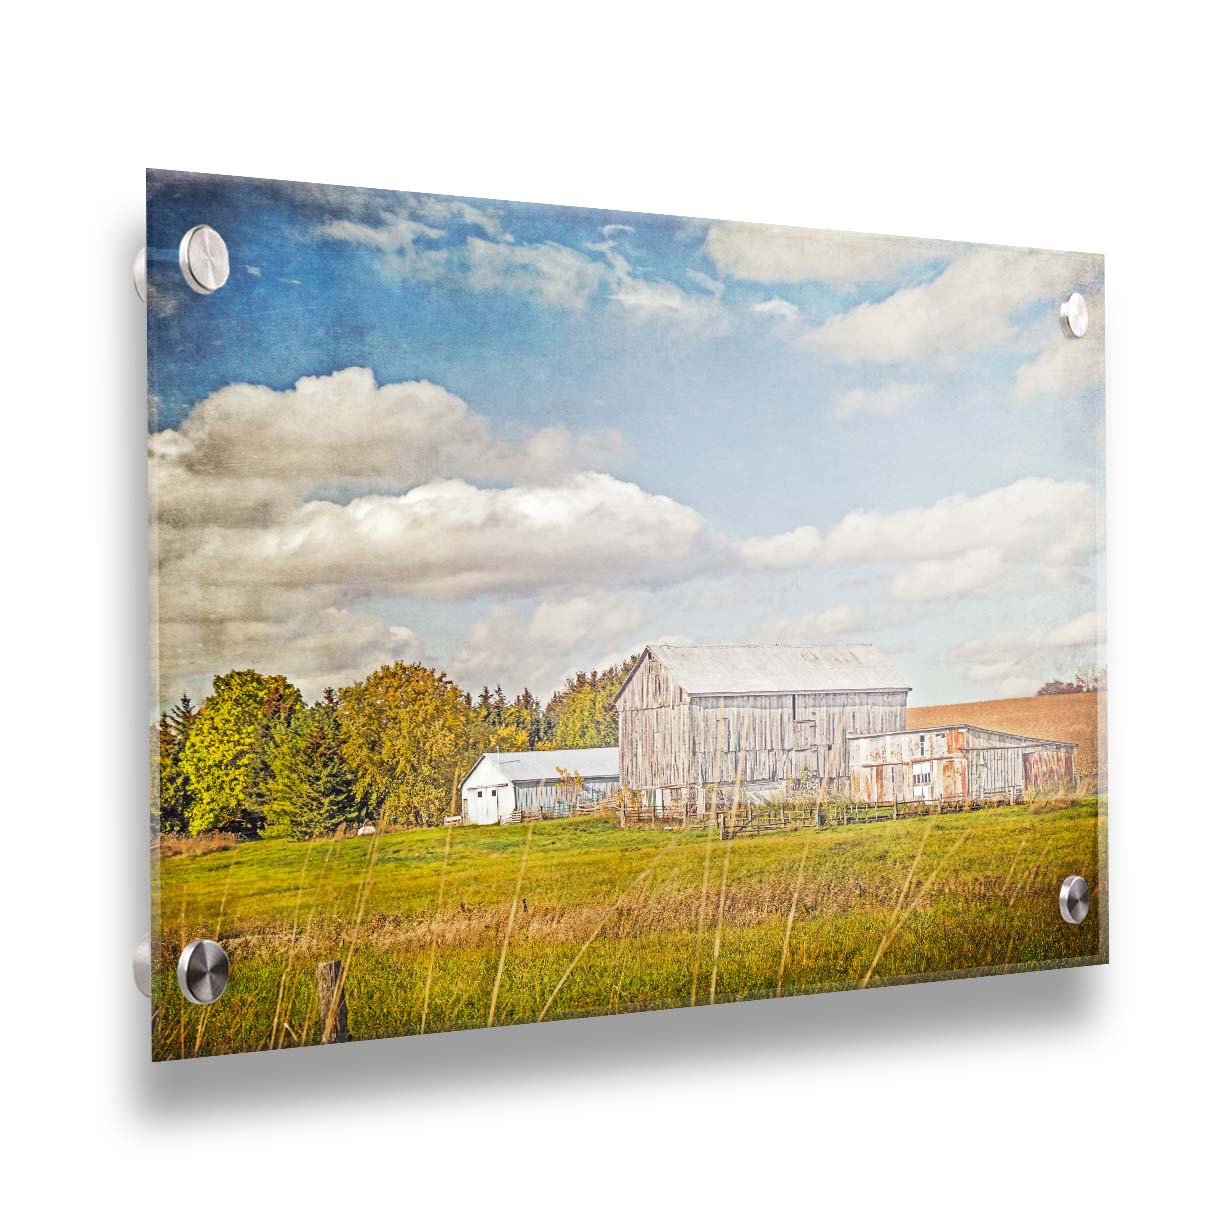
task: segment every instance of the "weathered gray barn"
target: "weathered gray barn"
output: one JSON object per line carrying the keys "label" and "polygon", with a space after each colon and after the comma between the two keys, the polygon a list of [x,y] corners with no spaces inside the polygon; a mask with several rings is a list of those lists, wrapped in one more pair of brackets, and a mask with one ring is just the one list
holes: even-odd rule
{"label": "weathered gray barn", "polygon": [[847,736],[905,730],[908,688],[875,645],[787,646],[690,646],[648,645],[615,697],[619,720],[620,785],[642,793],[648,807],[703,799],[705,787],[740,783],[749,795],[767,793],[804,777],[819,782],[826,770],[833,783],[848,778]]}
{"label": "weathered gray barn", "polygon": [[961,724],[927,729],[849,736],[850,796],[872,804],[950,798],[986,799],[1000,797],[1018,800],[1022,795],[1071,783],[1074,775],[1074,744],[1034,738]]}

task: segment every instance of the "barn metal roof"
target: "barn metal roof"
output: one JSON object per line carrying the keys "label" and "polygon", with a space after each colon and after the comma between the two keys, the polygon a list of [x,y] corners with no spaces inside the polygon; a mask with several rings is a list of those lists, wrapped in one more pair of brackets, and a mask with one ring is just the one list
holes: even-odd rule
{"label": "barn metal roof", "polygon": [[[714,695],[883,690],[900,691],[910,689],[877,647],[868,643],[802,646],[775,645],[765,646],[740,645],[702,646],[647,645],[638,662],[649,652],[668,670],[679,685],[690,695]],[[620,691],[628,686],[628,678]]]}
{"label": "barn metal roof", "polygon": [[587,779],[602,778],[615,778],[619,776],[619,755],[617,747],[508,753],[486,753],[469,774],[484,760],[495,761],[506,780],[511,782],[548,780],[557,780],[559,768]]}
{"label": "barn metal roof", "polygon": [[[1078,748],[1074,741],[1064,741],[1043,737],[1036,737],[965,723],[954,723],[936,726],[908,728],[902,731],[850,734],[846,738],[850,740],[882,739],[915,734],[928,734],[953,730],[977,731],[993,735],[1006,736],[1017,743],[1040,744],[1049,744],[1061,747]],[[1006,747],[1006,745],[988,745],[966,750],[979,751],[986,751],[993,747]]]}

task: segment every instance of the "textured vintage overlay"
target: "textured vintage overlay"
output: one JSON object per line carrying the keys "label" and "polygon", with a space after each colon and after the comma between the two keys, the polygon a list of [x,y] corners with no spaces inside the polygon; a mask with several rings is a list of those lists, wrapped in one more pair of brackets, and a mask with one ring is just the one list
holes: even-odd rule
{"label": "textured vintage overlay", "polygon": [[[153,996],[152,1055],[167,1059],[835,990],[914,980],[1101,962],[1107,955],[1104,567],[1104,266],[1099,256],[151,170],[148,177]],[[229,248],[229,281],[209,296],[188,288],[175,256],[184,232],[209,224]],[[183,947],[215,939],[230,957],[226,993],[208,1007],[185,1001],[174,974]],[[1059,885],[1076,874],[1092,889],[1088,918],[1074,926],[1059,914]],[[1074,291],[1087,302],[1087,333],[1065,334],[1059,304]]]}

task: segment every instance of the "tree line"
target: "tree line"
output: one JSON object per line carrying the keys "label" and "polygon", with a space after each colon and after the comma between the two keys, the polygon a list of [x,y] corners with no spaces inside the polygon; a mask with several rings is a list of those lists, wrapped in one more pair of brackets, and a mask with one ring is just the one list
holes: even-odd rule
{"label": "tree line", "polygon": [[154,725],[151,820],[162,832],[193,836],[222,831],[244,837],[286,837],[302,840],[331,832],[344,823],[374,819],[398,827],[438,824],[460,808],[459,782],[484,752],[615,746],[618,722],[612,699],[635,661],[635,656],[603,671],[577,672],[544,705],[527,689],[509,701],[500,687],[483,689],[474,699],[440,672],[420,664],[397,661],[342,689],[326,688],[321,699],[310,704],[286,677],[239,669],[214,678],[212,692],[199,707],[186,695]]}
{"label": "tree line", "polygon": [[1095,692],[1107,689],[1107,670],[1089,662],[1077,667],[1075,678],[1071,681],[1056,679],[1045,682],[1037,691],[1036,696],[1043,696]]}

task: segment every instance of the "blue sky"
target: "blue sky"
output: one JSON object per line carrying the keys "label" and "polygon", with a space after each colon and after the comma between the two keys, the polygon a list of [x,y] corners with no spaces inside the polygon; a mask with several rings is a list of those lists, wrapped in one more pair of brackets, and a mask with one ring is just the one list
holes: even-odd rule
{"label": "blue sky", "polygon": [[[1103,262],[1098,257],[454,198],[151,172],[149,198],[151,455],[161,505],[162,695],[204,691],[213,672],[240,665],[287,673],[311,690],[400,655],[424,658],[464,684],[547,691],[575,668],[602,665],[647,641],[879,641],[914,685],[914,703],[1015,694],[1098,654],[1103,424]],[[183,231],[203,221],[218,229],[230,248],[231,280],[210,298],[191,294],[172,259]],[[1095,326],[1082,342],[1061,336],[1057,303],[1072,288],[1088,297]]]}

